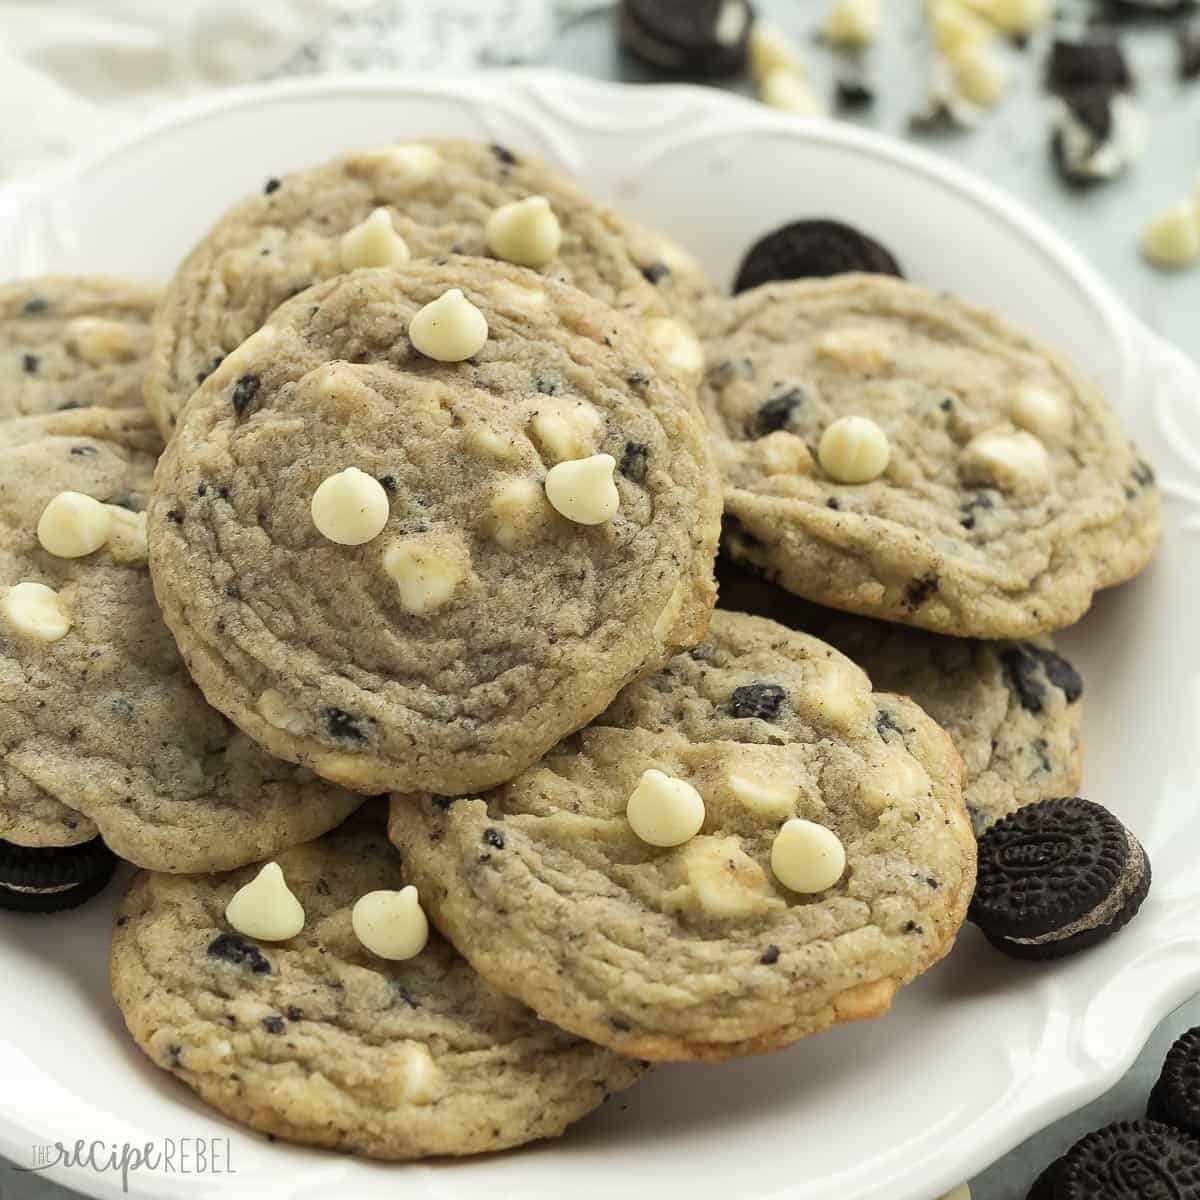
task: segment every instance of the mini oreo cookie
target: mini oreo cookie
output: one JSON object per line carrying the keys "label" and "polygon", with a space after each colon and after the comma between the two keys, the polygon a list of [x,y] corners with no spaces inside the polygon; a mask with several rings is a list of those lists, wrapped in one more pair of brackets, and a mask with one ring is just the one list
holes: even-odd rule
{"label": "mini oreo cookie", "polygon": [[746,70],[748,36],[755,17],[748,0],[621,0],[618,19],[620,41],[626,49],[652,66],[671,73],[714,78],[740,74]]}
{"label": "mini oreo cookie", "polygon": [[1183,1132],[1152,1120],[1114,1123],[1084,1137],[1041,1175],[1029,1193],[1028,1200],[1200,1200],[1200,1142]]}
{"label": "mini oreo cookie", "polygon": [[979,839],[978,882],[968,916],[995,946],[1012,957],[1039,960],[1062,957],[1093,946],[1118,931],[1137,914],[1151,883],[1151,864],[1141,844],[1115,816],[1099,805],[1079,798],[1062,798],[1031,805],[999,821]]}
{"label": "mini oreo cookie", "polygon": [[1160,1076],[1150,1096],[1147,1113],[1148,1119],[1171,1125],[1194,1137],[1200,1138],[1200,1028],[1194,1028],[1181,1036],[1172,1046],[1167,1056]]}
{"label": "mini oreo cookie", "polygon": [[824,278],[844,273],[859,272],[903,277],[903,273],[895,257],[878,242],[849,225],[831,219],[806,219],[790,223],[764,236],[752,245],[741,263],[733,288],[734,294],[774,281],[813,277]]}
{"label": "mini oreo cookie", "polygon": [[75,908],[99,893],[113,876],[117,863],[117,858],[98,836],[82,845],[62,847],[24,847],[0,839],[0,909],[17,912],[46,914]]}

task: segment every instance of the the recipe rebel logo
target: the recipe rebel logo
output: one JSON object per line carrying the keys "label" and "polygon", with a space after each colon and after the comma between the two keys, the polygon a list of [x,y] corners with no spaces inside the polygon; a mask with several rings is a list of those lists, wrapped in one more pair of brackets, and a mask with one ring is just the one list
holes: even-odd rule
{"label": "the recipe rebel logo", "polygon": [[35,1173],[59,1167],[90,1170],[99,1174],[110,1173],[120,1174],[123,1193],[128,1193],[130,1176],[137,1171],[142,1170],[183,1177],[231,1176],[237,1174],[232,1162],[230,1138],[181,1137],[136,1143],[119,1143],[79,1139],[69,1145],[62,1142],[35,1144],[32,1148],[32,1166],[24,1167],[14,1165],[14,1169],[26,1173]]}

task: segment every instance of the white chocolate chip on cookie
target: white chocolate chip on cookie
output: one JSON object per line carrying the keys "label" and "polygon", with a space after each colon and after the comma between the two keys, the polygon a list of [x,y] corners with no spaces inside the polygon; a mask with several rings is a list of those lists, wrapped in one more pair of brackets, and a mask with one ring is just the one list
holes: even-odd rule
{"label": "white chocolate chip on cookie", "polygon": [[802,894],[814,894],[827,890],[839,881],[846,867],[846,853],[842,842],[831,829],[801,818],[786,821],[773,841],[771,852],[771,867],[776,879],[790,890]]}
{"label": "white chocolate chip on cookie", "polygon": [[545,313],[548,300],[546,292],[533,284],[508,280],[497,280],[493,285],[493,293],[496,304],[506,305],[525,315],[537,317]]}
{"label": "white chocolate chip on cookie", "polygon": [[818,355],[831,359],[849,369],[871,374],[883,371],[892,360],[891,345],[885,337],[869,329],[848,327],[828,331],[816,341],[814,348]]}
{"label": "white chocolate chip on cookie", "polygon": [[305,926],[305,914],[302,905],[288,887],[279,863],[270,862],[263,866],[255,878],[237,891],[228,903],[225,912],[226,919],[237,932],[257,940],[272,942],[286,941],[300,933]]}
{"label": "white chocolate chip on cookie", "polygon": [[603,420],[594,407],[585,401],[557,400],[549,398],[540,402],[530,422],[530,433],[541,451],[543,459],[551,463],[583,458],[595,452],[603,426]]}
{"label": "white chocolate chip on cookie", "polygon": [[500,461],[511,461],[516,457],[517,447],[515,439],[482,422],[477,422],[467,427],[463,435],[465,447],[479,456]]}
{"label": "white chocolate chip on cookie", "polygon": [[812,457],[807,445],[800,437],[782,430],[778,430],[752,442],[752,452],[759,461],[765,474],[772,475],[810,474],[812,466]]}
{"label": "white chocolate chip on cookie", "polygon": [[410,321],[408,335],[413,346],[419,353],[440,362],[459,362],[468,359],[481,350],[488,339],[488,326],[484,314],[466,298],[461,289],[454,287],[419,310]]}
{"label": "white chocolate chip on cookie", "polygon": [[1027,489],[1041,490],[1048,484],[1050,475],[1050,460],[1044,444],[1031,433],[1021,430],[1012,433],[994,430],[980,434],[971,440],[964,449],[961,462],[965,481],[990,484],[1009,492]]}
{"label": "white chocolate chip on cookie", "polygon": [[772,777],[763,772],[750,773],[748,765],[730,769],[728,776],[728,783],[733,796],[749,810],[767,819],[785,819],[794,815],[800,792],[799,785],[793,780],[778,776]]}
{"label": "white chocolate chip on cookie", "polygon": [[283,694],[275,689],[267,689],[260,696],[257,703],[257,710],[264,719],[275,728],[296,735],[302,734],[308,725],[302,714],[292,708]]}
{"label": "white chocolate chip on cookie", "polygon": [[390,214],[386,208],[380,207],[373,210],[369,216],[342,236],[339,245],[339,256],[342,267],[348,271],[360,268],[389,267],[399,266],[410,259],[410,251],[405,241],[396,231]]}
{"label": "white chocolate chip on cookie", "polygon": [[851,415],[838,418],[825,431],[818,446],[818,458],[821,466],[829,476],[840,483],[855,484],[870,482],[883,474],[890,460],[890,445],[886,434],[875,421],[867,417]]}
{"label": "white chocolate chip on cookie", "polygon": [[423,143],[401,143],[371,148],[358,152],[353,158],[370,165],[387,169],[402,177],[406,183],[415,184],[425,182],[433,178],[443,167],[443,159],[436,147]]}
{"label": "white chocolate chip on cookie", "polygon": [[488,528],[491,536],[502,547],[511,550],[531,539],[543,523],[549,510],[544,490],[536,481],[525,477],[510,477],[499,482],[492,490]]}
{"label": "white chocolate chip on cookie", "polygon": [[439,1072],[432,1055],[426,1045],[418,1043],[409,1043],[401,1049],[401,1059],[398,1070],[399,1082],[399,1102],[422,1105],[431,1103],[434,1097]]}
{"label": "white chocolate chip on cookie", "polygon": [[1060,394],[1042,386],[1030,383],[1022,386],[1013,401],[1012,418],[1015,424],[1044,440],[1062,439],[1071,432],[1073,425],[1073,416],[1069,402]]}
{"label": "white chocolate chip on cookie", "polygon": [[613,479],[615,459],[609,454],[596,454],[583,459],[559,463],[550,469],[545,480],[545,494],[556,511],[573,522],[585,525],[599,525],[611,520],[619,510],[620,496]]}
{"label": "white chocolate chip on cookie", "polygon": [[425,948],[429,934],[429,923],[420,904],[417,888],[409,885],[398,891],[381,890],[367,893],[356,902],[352,911],[352,924],[356,937],[367,950],[378,957],[392,961],[401,961],[413,958]]}
{"label": "white chocolate chip on cookie", "polygon": [[[727,920],[744,918],[780,906],[782,902],[773,893],[766,872],[743,850],[739,839],[734,836],[722,838],[704,836],[695,838],[681,853],[681,867],[688,891],[686,898],[707,917]],[[677,892],[672,899],[677,903],[686,899]]]}
{"label": "white chocolate chip on cookie", "polygon": [[647,769],[628,798],[626,813],[630,826],[637,837],[648,844],[659,847],[671,847],[681,845],[696,835],[702,827],[705,816],[704,802],[698,791],[684,780],[670,776],[656,769]]}
{"label": "white chocolate chip on cookie", "polygon": [[864,46],[874,41],[878,35],[881,23],[881,0],[833,0],[823,30],[825,40],[834,45]]}
{"label": "white chocolate chip on cookie", "polygon": [[390,510],[387,492],[376,479],[355,467],[350,467],[325,479],[316,490],[311,500],[311,512],[314,525],[323,536],[340,545],[355,546],[369,542],[382,531],[387,522]]}
{"label": "white chocolate chip on cookie", "polygon": [[462,582],[470,576],[471,560],[469,550],[457,537],[434,533],[413,536],[389,545],[383,557],[384,568],[396,583],[402,605],[410,614],[423,615],[432,612],[445,605]]}
{"label": "white chocolate chip on cookie", "polygon": [[699,378],[703,371],[705,362],[703,348],[693,332],[680,322],[669,318],[657,318],[649,321],[646,328],[649,340],[669,367],[688,378]]}
{"label": "white chocolate chip on cookie", "polygon": [[70,323],[67,332],[67,344],[82,360],[96,366],[119,362],[129,362],[139,354],[139,343],[131,326],[110,319],[95,317],[78,317]]}
{"label": "white chocolate chip on cookie", "polygon": [[112,520],[108,506],[87,495],[72,491],[62,491],[48,502],[42,513],[37,526],[37,535],[40,545],[50,554],[64,558],[79,558],[93,553],[104,545],[109,536]]}
{"label": "white chocolate chip on cookie", "polygon": [[549,201],[543,196],[533,196],[498,207],[490,216],[485,227],[485,237],[488,248],[497,257],[522,266],[539,269],[550,263],[558,254],[562,241],[562,227]]}
{"label": "white chocolate chip on cookie", "polygon": [[134,512],[117,505],[104,505],[110,517],[110,528],[107,541],[108,552],[116,562],[124,563],[146,562],[148,553],[147,544],[147,514],[143,512]]}
{"label": "white chocolate chip on cookie", "polygon": [[0,597],[0,612],[11,629],[20,636],[36,641],[53,642],[62,638],[71,628],[72,621],[65,602],[52,588],[36,582],[21,582],[6,589]]}

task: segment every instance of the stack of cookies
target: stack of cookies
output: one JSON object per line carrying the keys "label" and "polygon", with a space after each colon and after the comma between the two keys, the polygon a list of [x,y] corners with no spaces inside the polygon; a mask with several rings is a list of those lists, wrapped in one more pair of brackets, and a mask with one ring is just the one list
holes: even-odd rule
{"label": "stack of cookies", "polygon": [[504,146],[432,139],[374,148],[274,180],[221,217],[158,295],[116,279],[46,279],[0,291],[0,838],[0,907],[41,913],[75,907],[105,887],[118,857],[138,866],[113,930],[112,991],[139,1046],[223,1113],[279,1137],[390,1160],[490,1151],[557,1134],[660,1061],[719,1060],[776,1049],[840,1023],[884,1014],[898,990],[947,955],[970,909],[1004,953],[1047,958],[1091,943],[1131,918],[1150,881],[1145,853],[1112,816],[1072,796],[1080,776],[1081,679],[1048,638],[1149,561],[1160,533],[1154,480],[1102,398],[1063,359],[991,315],[902,281],[893,255],[835,221],[790,225],[751,250],[730,299],[671,241],[598,203],[549,166]]}

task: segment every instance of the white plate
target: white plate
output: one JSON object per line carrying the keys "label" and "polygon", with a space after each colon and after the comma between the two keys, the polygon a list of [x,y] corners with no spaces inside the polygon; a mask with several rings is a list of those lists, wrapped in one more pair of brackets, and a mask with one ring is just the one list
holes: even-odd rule
{"label": "white plate", "polygon": [[[594,190],[678,236],[725,283],[751,238],[795,215],[834,215],[868,229],[896,251],[912,278],[991,305],[1065,349],[1100,381],[1161,473],[1167,492],[1168,533],[1160,560],[1136,583],[1102,596],[1082,626],[1062,638],[1086,679],[1087,794],[1115,809],[1143,837],[1155,864],[1155,886],[1139,920],[1100,949],[1056,965],[1019,965],[999,957],[969,928],[948,961],[903,994],[888,1018],[824,1035],[772,1057],[715,1067],[665,1067],[561,1141],[467,1163],[385,1167],[266,1142],[210,1114],[184,1087],[146,1062],[124,1033],[106,986],[107,929],[115,890],[76,915],[46,920],[0,919],[0,1151],[24,1166],[33,1143],[229,1136],[235,1176],[184,1179],[139,1171],[130,1178],[130,1194],[147,1197],[472,1197],[607,1200],[624,1192],[701,1200],[928,1200],[973,1174],[1040,1127],[1096,1096],[1121,1077],[1160,1018],[1200,987],[1200,805],[1200,638],[1193,615],[1200,582],[1200,370],[1141,326],[1084,262],[1036,218],[981,182],[900,144],[842,125],[782,116],[721,93],[686,87],[631,88],[539,72],[450,80],[322,81],[232,93],[176,111],[54,176],[0,194],[0,277],[51,271],[116,270],[162,278],[227,203],[274,176],[353,146],[428,134],[489,137],[554,158]],[[120,1196],[121,1178],[84,1169],[49,1174],[92,1196]]]}

